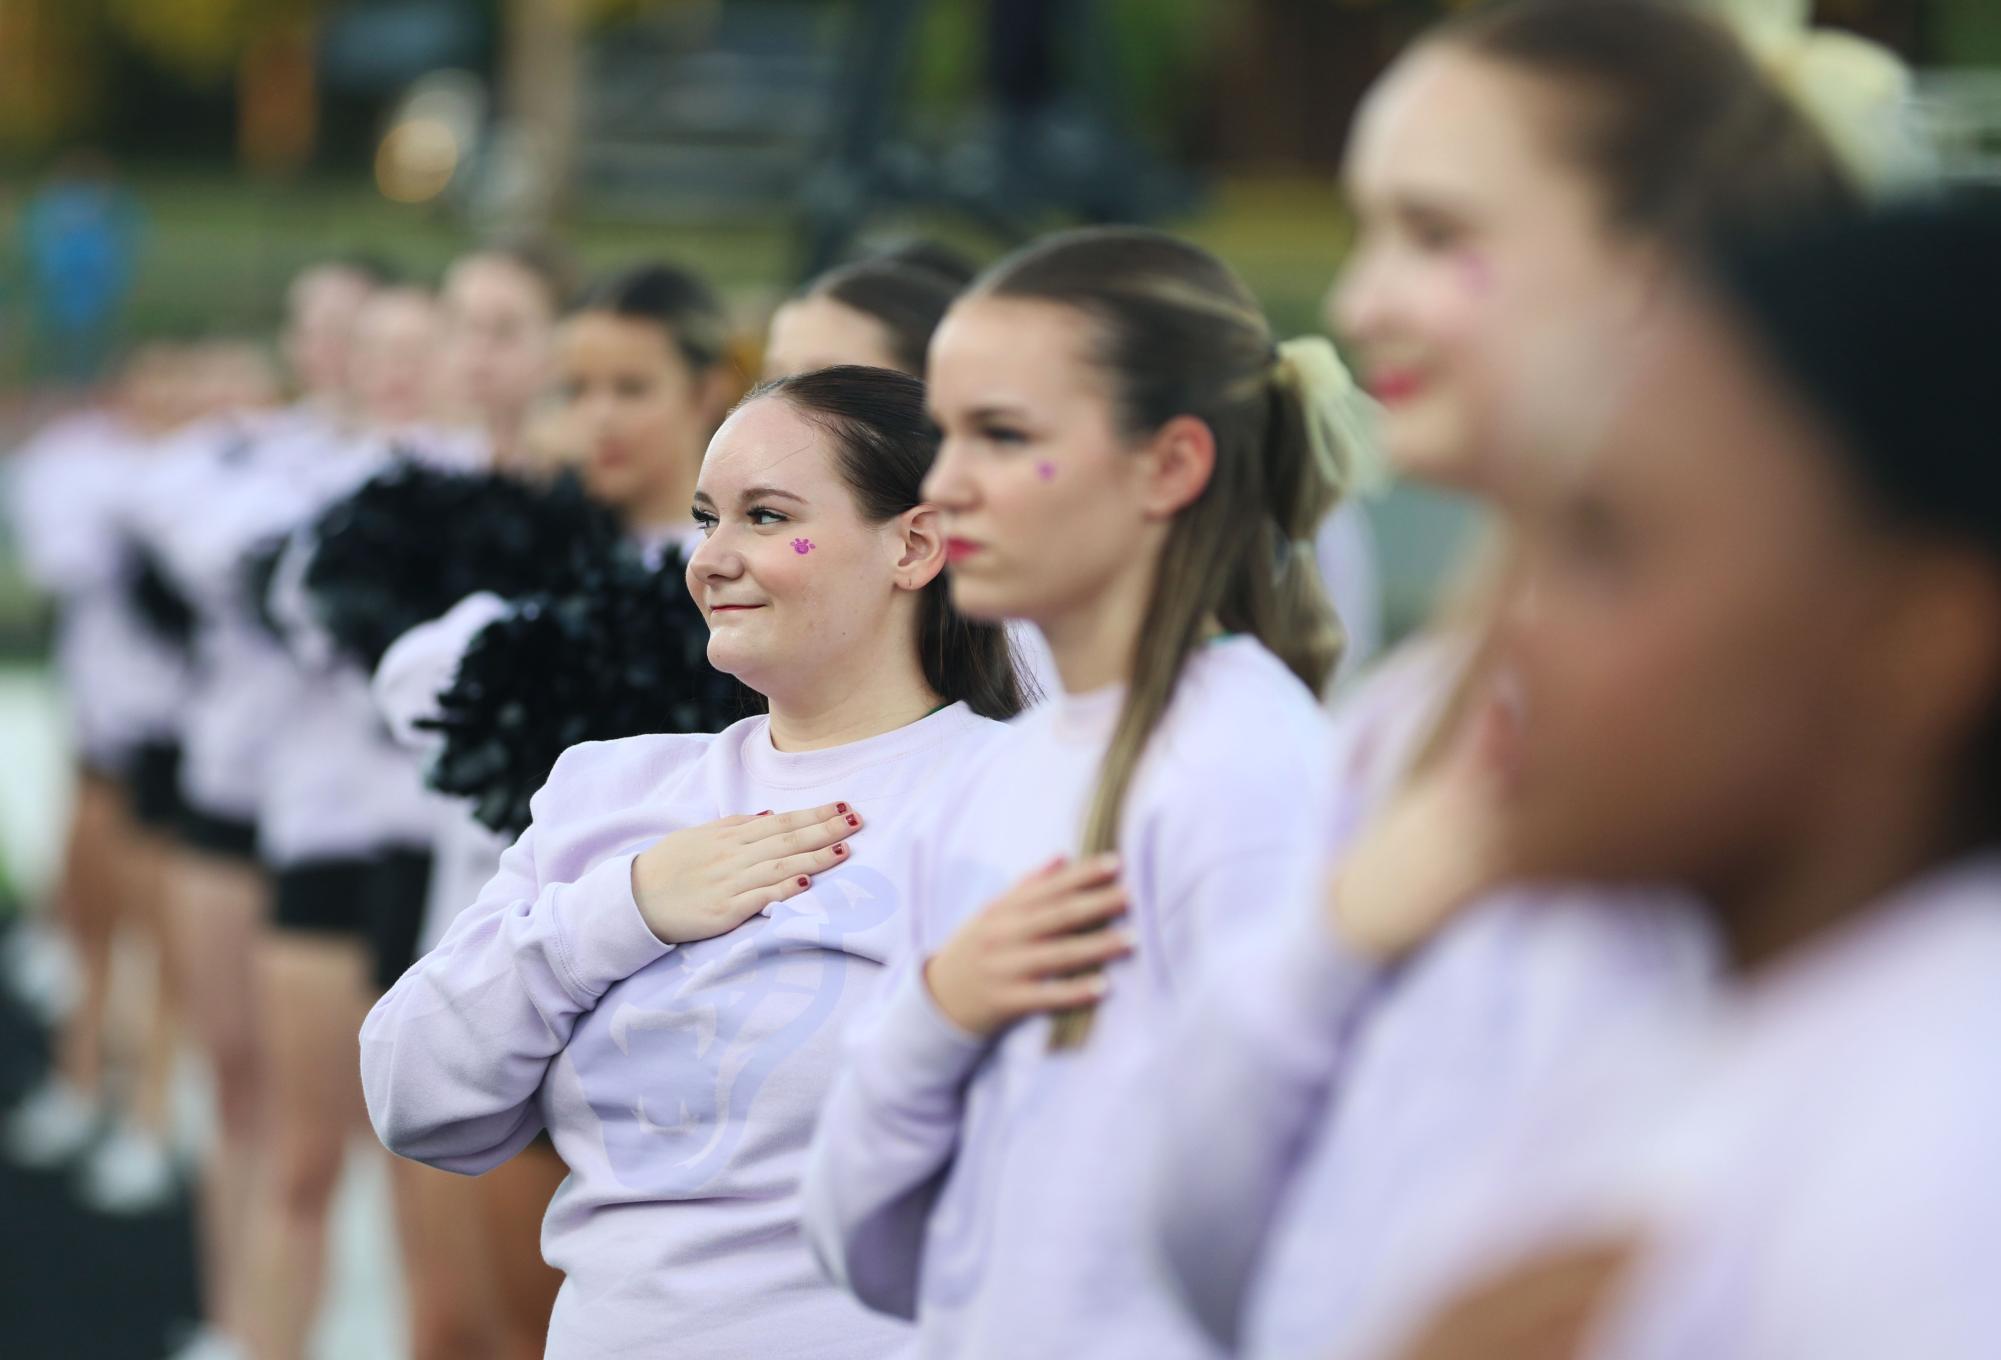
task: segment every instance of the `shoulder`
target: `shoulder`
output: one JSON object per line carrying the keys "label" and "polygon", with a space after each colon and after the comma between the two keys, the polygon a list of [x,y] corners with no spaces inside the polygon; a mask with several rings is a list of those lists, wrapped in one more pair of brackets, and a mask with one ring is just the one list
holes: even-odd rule
{"label": "shoulder", "polygon": [[1273,654],[1251,638],[1229,638],[1207,646],[1191,658],[1153,744],[1162,759],[1184,773],[1229,773],[1239,779],[1325,771],[1331,751],[1332,727],[1316,696]]}
{"label": "shoulder", "polygon": [[582,743],[568,748],[557,760],[542,791],[534,797],[535,821],[542,821],[543,809],[576,804],[604,807],[641,802],[676,784],[715,753],[719,747],[742,723],[720,734],[651,734]]}

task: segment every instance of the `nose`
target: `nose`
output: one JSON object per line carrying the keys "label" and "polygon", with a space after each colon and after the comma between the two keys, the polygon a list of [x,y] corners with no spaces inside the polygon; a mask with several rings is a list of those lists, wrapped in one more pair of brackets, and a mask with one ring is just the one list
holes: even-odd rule
{"label": "nose", "polygon": [[1336,334],[1352,342],[1370,339],[1381,325],[1386,307],[1386,296],[1377,255],[1364,244],[1358,244],[1346,265],[1331,284],[1323,304],[1326,319]]}
{"label": "nose", "polygon": [[959,447],[959,442],[949,437],[942,440],[937,454],[920,490],[921,498],[937,506],[946,513],[959,513],[971,508],[976,499],[976,492],[966,466],[966,457]]}
{"label": "nose", "polygon": [[697,544],[687,563],[686,578],[691,595],[700,603],[706,586],[738,579],[744,574],[743,556],[730,545],[728,527],[719,525]]}

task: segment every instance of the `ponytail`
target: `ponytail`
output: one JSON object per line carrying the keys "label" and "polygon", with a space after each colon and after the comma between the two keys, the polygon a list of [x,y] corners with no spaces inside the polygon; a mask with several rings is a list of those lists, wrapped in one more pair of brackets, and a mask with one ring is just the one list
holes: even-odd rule
{"label": "ponytail", "polygon": [[[1220,631],[1247,633],[1280,657],[1307,687],[1319,693],[1338,661],[1343,638],[1312,559],[1311,541],[1322,519],[1351,487],[1369,454],[1365,403],[1325,341],[1298,341],[1279,348],[1250,291],[1225,265],[1198,247],[1157,232],[1131,228],[1091,228],[1055,235],[1004,261],[975,284],[974,293],[1043,300],[1074,307],[1091,319],[1097,334],[1095,360],[1111,380],[1121,432],[1137,443],[1177,416],[1193,415],[1209,426],[1217,451],[1208,486],[1177,515],[1168,533],[1139,628],[1128,690],[1108,745],[1081,835],[1085,855],[1116,849],[1124,801],[1191,654]],[[1081,1007],[1055,1015],[1051,1047],[1076,1047],[1087,1038],[1093,1011]]]}

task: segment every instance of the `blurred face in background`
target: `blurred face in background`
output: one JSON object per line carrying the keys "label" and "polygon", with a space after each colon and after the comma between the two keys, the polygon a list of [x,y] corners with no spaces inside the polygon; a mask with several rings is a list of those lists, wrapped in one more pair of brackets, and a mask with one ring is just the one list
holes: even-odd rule
{"label": "blurred face in background", "polygon": [[356,319],[350,365],[350,384],[357,413],[366,424],[377,429],[393,429],[424,423],[436,417],[443,373],[441,352],[444,330],[442,313],[432,296],[418,289],[394,288],[379,291],[364,304]]}
{"label": "blurred face in background", "polygon": [[471,255],[452,266],[442,292],[455,392],[477,420],[518,419],[551,381],[556,305],[546,284],[525,266],[501,254]]}
{"label": "blurred face in background", "polygon": [[768,380],[845,364],[895,369],[900,368],[888,329],[874,317],[826,296],[811,295],[786,302],[772,317],[762,376]]}
{"label": "blurred face in background", "polygon": [[1101,599],[1112,582],[1157,560],[1168,525],[1145,510],[1145,464],[1120,426],[1108,377],[1094,359],[1095,323],[1075,308],[1044,301],[974,295],[954,305],[934,338],[929,359],[929,401],[944,438],[923,496],[943,512],[953,602],[960,611],[981,620],[1026,619],[1043,625]]}
{"label": "blurred face in background", "polygon": [[303,396],[327,399],[340,398],[347,391],[349,351],[355,321],[360,308],[374,290],[374,285],[360,272],[336,264],[310,268],[296,278],[288,291],[286,324],[282,342],[284,356]]}
{"label": "blurred face in background", "polygon": [[1499,624],[1500,658],[1521,684],[1522,731],[1511,753],[1509,832],[1525,877],[1683,881],[1726,904],[1780,855],[1798,852],[1816,807],[1860,788],[1918,800],[1961,760],[1972,726],[1991,704],[1995,626],[1992,581],[1969,592],[1967,571],[1945,565],[1971,556],[1918,545],[1880,525],[1846,473],[1829,434],[1770,377],[1762,361],[1709,307],[1676,300],[1650,329],[1592,451],[1522,524],[1523,581]]}
{"label": "blurred face in background", "polygon": [[647,319],[586,310],[561,325],[557,345],[557,370],[567,429],[582,454],[582,473],[591,492],[614,506],[686,515],[685,503],[674,510],[661,500],[689,483],[728,397],[720,371],[698,375],[663,324]]}
{"label": "blurred face in background", "polygon": [[246,340],[215,340],[200,346],[194,357],[196,376],[194,404],[196,417],[267,408],[277,403],[279,393],[277,373],[265,348]]}
{"label": "blurred face in background", "polygon": [[1594,186],[1562,156],[1558,136],[1572,110],[1550,83],[1477,55],[1436,43],[1420,47],[1393,67],[1365,100],[1350,143],[1345,174],[1358,235],[1330,299],[1331,321],[1356,353],[1366,384],[1383,404],[1386,449],[1401,475],[1478,493],[1491,490],[1498,448],[1539,443],[1538,407],[1552,391],[1570,399],[1600,383],[1639,307],[1634,298],[1653,277],[1646,256],[1610,233]]}

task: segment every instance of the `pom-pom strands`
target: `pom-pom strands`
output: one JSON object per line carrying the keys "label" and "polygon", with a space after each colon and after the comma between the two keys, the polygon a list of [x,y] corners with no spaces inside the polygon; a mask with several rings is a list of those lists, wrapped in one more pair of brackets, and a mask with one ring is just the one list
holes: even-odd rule
{"label": "pom-pom strands", "polygon": [[539,591],[565,593],[574,588],[580,563],[611,553],[620,533],[614,513],[589,499],[572,477],[546,487],[504,475],[447,472],[402,461],[320,515],[314,527],[315,549],[303,580],[319,622],[342,650],[371,671],[396,637],[480,590],[511,598]]}
{"label": "pom-pom strands", "polygon": [[179,651],[189,650],[196,624],[194,607],[166,575],[160,563],[150,550],[138,544],[129,544],[128,551],[127,593],[134,614],[158,640]]}
{"label": "pom-pom strands", "polygon": [[683,560],[672,552],[658,568],[648,568],[633,551],[620,551],[587,565],[576,591],[532,595],[475,637],[462,660],[455,684],[440,699],[440,716],[421,725],[444,735],[446,744],[431,768],[431,785],[444,793],[473,800],[475,817],[497,832],[517,836],[530,821],[529,803],[564,750],[583,742],[665,732],[715,732],[754,711],[754,697],[731,677],[712,669],[707,659],[708,628],[685,586]]}

